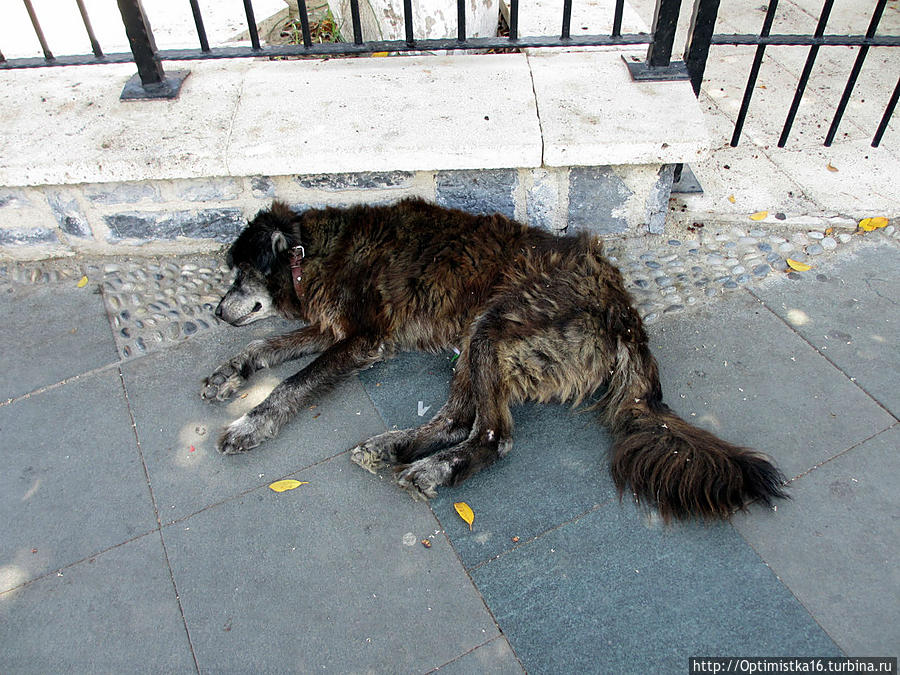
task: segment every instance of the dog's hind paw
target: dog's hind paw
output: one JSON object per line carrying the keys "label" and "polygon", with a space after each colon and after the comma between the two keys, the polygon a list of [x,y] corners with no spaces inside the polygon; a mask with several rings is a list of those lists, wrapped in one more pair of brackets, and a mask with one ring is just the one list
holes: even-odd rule
{"label": "dog's hind paw", "polygon": [[436,459],[432,457],[428,457],[403,466],[397,467],[396,480],[401,487],[407,490],[415,501],[424,501],[436,497],[437,493],[436,487],[447,483],[451,475],[451,471],[449,462]]}
{"label": "dog's hind paw", "polygon": [[390,431],[368,439],[350,450],[350,457],[352,461],[364,469],[374,474],[380,469],[397,461],[393,448],[397,440],[407,432],[401,431]]}
{"label": "dog's hind paw", "polygon": [[244,415],[228,425],[219,440],[217,446],[218,450],[223,454],[236,454],[247,451],[260,445],[267,437],[248,416]]}

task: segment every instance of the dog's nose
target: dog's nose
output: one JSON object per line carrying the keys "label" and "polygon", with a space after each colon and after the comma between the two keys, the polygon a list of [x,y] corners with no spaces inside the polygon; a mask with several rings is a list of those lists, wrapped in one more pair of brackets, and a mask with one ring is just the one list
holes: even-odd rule
{"label": "dog's nose", "polygon": [[219,303],[216,308],[214,313],[216,317],[221,319],[222,317],[222,308],[221,303]]}

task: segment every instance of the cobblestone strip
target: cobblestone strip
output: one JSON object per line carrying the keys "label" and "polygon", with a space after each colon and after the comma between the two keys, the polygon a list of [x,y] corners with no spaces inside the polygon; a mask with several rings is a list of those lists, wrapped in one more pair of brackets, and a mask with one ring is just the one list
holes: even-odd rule
{"label": "cobblestone strip", "polygon": [[[679,312],[690,306],[713,299],[737,289],[757,285],[777,275],[787,274],[789,278],[798,279],[803,276],[827,274],[827,258],[837,250],[852,251],[865,242],[889,244],[900,248],[900,233],[894,225],[871,232],[817,232],[776,231],[759,228],[744,229],[732,226],[721,228],[696,223],[673,236],[633,238],[607,242],[606,253],[620,267],[628,287],[645,322],[652,323],[664,315]],[[788,269],[787,258],[812,266],[808,272],[798,272]]]}
{"label": "cobblestone strip", "polygon": [[[865,242],[895,246],[900,254],[900,233],[894,225],[868,233],[780,232],[759,228],[717,227],[700,223],[662,237],[607,239],[606,254],[619,266],[640,313],[647,323],[714,300],[735,290],[758,285],[778,275],[785,275],[787,257],[813,266],[808,272],[787,271],[788,278],[827,274],[828,258],[840,251],[852,252]],[[218,257],[209,255],[121,259],[63,259],[30,263],[0,262],[0,294],[12,285],[75,284],[86,275],[90,284],[100,286],[121,359],[131,359],[202,334],[222,325],[214,316],[214,308],[231,281],[231,274]]]}
{"label": "cobblestone strip", "polygon": [[86,273],[89,277],[93,270],[102,280],[103,295],[120,355],[128,359],[207,331],[220,324],[214,315],[215,307],[231,282],[231,272],[213,257],[118,261],[86,267]]}
{"label": "cobblestone strip", "polygon": [[0,294],[13,284],[19,285],[76,284],[85,276],[89,285],[100,289],[120,357],[130,359],[165,347],[206,332],[221,324],[214,316],[215,307],[231,280],[231,274],[220,260],[211,256],[174,256],[162,258],[98,259],[75,258],[23,263],[0,261]]}

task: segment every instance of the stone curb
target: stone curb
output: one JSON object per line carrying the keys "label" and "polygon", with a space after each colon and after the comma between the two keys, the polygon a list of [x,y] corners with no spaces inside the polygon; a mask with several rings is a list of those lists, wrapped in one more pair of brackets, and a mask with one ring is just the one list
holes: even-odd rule
{"label": "stone curb", "polygon": [[[658,166],[615,166],[465,170],[361,172],[237,178],[223,177],[63,186],[0,188],[0,254],[17,259],[36,259],[72,255],[193,254],[207,252],[232,239],[258,210],[268,207],[275,196],[297,210],[364,203],[384,205],[412,195],[475,213],[498,213],[550,230],[585,229],[600,235],[662,233],[672,184],[673,164]],[[56,229],[36,224],[56,222]]]}

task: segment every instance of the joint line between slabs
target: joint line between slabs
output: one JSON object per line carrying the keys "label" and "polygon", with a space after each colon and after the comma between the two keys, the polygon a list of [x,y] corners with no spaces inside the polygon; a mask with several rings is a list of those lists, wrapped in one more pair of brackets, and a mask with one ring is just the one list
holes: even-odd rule
{"label": "joint line between slabs", "polygon": [[[505,635],[501,632],[500,634],[481,643],[476,645],[464,652],[444,663],[425,672],[425,675],[430,675],[439,671],[443,668],[455,662],[481,648],[501,639],[505,639]],[[524,666],[521,661],[512,649],[512,645],[509,645],[511,650],[519,663],[522,665],[524,672]],[[507,639],[507,645],[509,643]]]}
{"label": "joint line between slabs", "polygon": [[[498,632],[498,636],[492,639],[503,636],[503,632],[492,610],[472,577],[469,569],[467,569],[458,551],[452,541],[441,521],[431,502],[429,500],[428,507],[431,512],[434,519],[437,523],[440,531],[443,535],[450,549],[456,557],[460,567],[477,595]],[[515,650],[510,643],[510,648],[514,656],[525,671],[524,665]],[[477,648],[477,647],[451,660],[453,662]],[[484,645],[492,640],[488,640]],[[436,668],[428,672],[433,672]]]}
{"label": "joint line between slabs", "polygon": [[895,423],[900,420],[877,399],[858,382],[856,378],[852,377],[827,356],[824,352],[811,343],[807,338],[788,322],[772,310],[765,301],[756,294],[753,289],[748,289],[745,290],[781,323],[787,327],[829,364],[844,376],[851,384],[857,388],[869,399],[873,402],[891,417]]}
{"label": "joint line between slabs", "polygon": [[49,571],[27,580],[16,586],[0,591],[0,599],[4,595],[29,586],[37,582],[50,577],[54,574],[61,575],[63,570],[67,570],[104,554],[108,552],[153,534],[158,531],[158,528],[154,528],[141,534],[139,534],[126,540],[94,552],[82,558],[53,569]]}
{"label": "joint line between slabs", "polygon": [[897,427],[899,423],[895,422],[887,427],[879,430],[867,437],[860,440],[849,447],[820,462],[791,478],[786,481],[785,485],[789,486],[796,481],[803,478],[816,470],[856,449],[866,443]]}
{"label": "joint line between slabs", "polygon": [[16,403],[20,401],[29,399],[34,396],[59,388],[65,385],[76,381],[82,378],[105,372],[119,367],[120,362],[116,361],[82,373],[68,377],[58,382],[42,386],[30,392],[14,397],[7,398],[6,400],[0,402],[0,408]]}
{"label": "joint line between slabs", "polygon": [[575,523],[594,512],[617,500],[616,496],[610,498],[597,504],[567,520],[559,523],[538,533],[525,541],[519,541],[513,546],[499,553],[492,557],[475,564],[471,568],[467,568],[467,572],[473,571],[487,564],[495,561],[514,551],[531,544],[542,538],[546,535],[568,525]]}
{"label": "joint line between slabs", "polygon": [[[186,521],[196,516],[209,510],[237,500],[251,493],[268,487],[273,480],[267,480],[266,482],[247,488],[233,495],[228,496],[189,513],[160,524],[160,528],[166,528]],[[315,461],[310,464],[294,470],[282,475],[278,480],[282,480],[295,476],[350,452],[350,448]]]}
{"label": "joint line between slabs", "polygon": [[533,98],[535,105],[536,116],[538,121],[541,144],[541,161],[540,166],[543,167],[544,165],[545,143],[544,136],[543,124],[540,113],[540,109],[534,83],[534,77],[529,55],[526,52],[526,62],[528,66],[529,75],[531,83]]}
{"label": "joint line between slabs", "polygon": [[115,328],[113,324],[113,318],[114,314],[109,299],[102,283],[97,286],[99,293],[102,307],[107,320],[107,324],[109,329],[117,359],[120,364],[123,360],[123,356],[120,350]]}
{"label": "joint line between slabs", "polygon": [[149,474],[141,444],[122,368],[119,366],[118,373],[138,453],[148,489],[157,524],[157,531],[159,535],[165,563],[173,589],[177,605],[182,621],[194,665],[197,673],[200,672],[199,662],[195,650],[182,603],[170,561],[167,546],[163,534],[158,505],[153,491]]}

